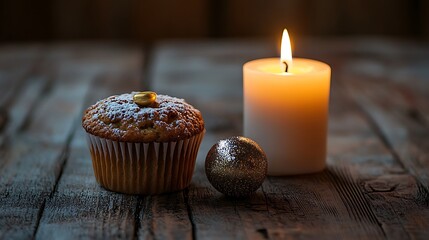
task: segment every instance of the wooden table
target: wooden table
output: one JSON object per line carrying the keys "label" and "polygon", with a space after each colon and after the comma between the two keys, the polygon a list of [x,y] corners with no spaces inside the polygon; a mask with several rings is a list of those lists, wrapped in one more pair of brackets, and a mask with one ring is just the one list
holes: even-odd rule
{"label": "wooden table", "polygon": [[[328,156],[328,169],[318,174],[286,177],[269,177],[252,197],[243,200],[225,198],[210,185],[204,173],[204,160],[209,148],[219,139],[241,134],[242,122],[242,64],[251,59],[277,55],[271,41],[189,41],[159,43],[144,53],[141,47],[117,43],[79,43],[19,45],[2,45],[0,51],[0,239],[73,239],[84,238],[107,239],[275,239],[279,238],[352,239],[429,239],[429,44],[377,39],[307,39],[296,46],[296,55],[323,60],[331,65],[333,70],[330,113]],[[190,188],[180,192],[156,196],[136,196],[113,193],[103,189],[95,182],[89,153],[80,121],[84,109],[97,100],[113,94],[148,89],[184,98],[202,111],[206,124],[207,133],[200,150],[196,169]]]}

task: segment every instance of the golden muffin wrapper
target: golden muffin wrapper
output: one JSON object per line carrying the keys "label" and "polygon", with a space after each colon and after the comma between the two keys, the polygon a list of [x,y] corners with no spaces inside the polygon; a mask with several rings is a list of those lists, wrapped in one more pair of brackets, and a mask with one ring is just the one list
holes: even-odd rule
{"label": "golden muffin wrapper", "polygon": [[87,138],[90,150],[93,166],[95,176],[98,183],[105,188],[112,191],[130,194],[138,194],[151,195],[177,191],[188,187],[191,181],[195,166],[196,159],[199,147],[202,141],[205,131],[187,139],[174,142],[160,142],[142,143],[122,142],[101,138],[87,132]]}

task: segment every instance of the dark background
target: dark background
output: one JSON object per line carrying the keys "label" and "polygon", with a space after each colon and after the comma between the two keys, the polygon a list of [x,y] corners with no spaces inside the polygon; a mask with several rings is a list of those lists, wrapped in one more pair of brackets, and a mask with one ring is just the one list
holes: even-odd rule
{"label": "dark background", "polygon": [[83,39],[116,39],[140,42],[149,42],[169,38],[263,37],[279,37],[283,28],[287,27],[292,36],[339,36],[370,35],[429,40],[429,0],[264,0],[71,0],[0,0],[0,42],[29,41],[49,41]]}

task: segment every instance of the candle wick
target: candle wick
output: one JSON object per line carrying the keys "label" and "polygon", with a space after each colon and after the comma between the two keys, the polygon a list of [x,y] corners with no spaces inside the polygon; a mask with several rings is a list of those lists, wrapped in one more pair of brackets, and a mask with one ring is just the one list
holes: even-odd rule
{"label": "candle wick", "polygon": [[288,65],[286,61],[283,61],[283,63],[285,66],[285,72],[288,72]]}

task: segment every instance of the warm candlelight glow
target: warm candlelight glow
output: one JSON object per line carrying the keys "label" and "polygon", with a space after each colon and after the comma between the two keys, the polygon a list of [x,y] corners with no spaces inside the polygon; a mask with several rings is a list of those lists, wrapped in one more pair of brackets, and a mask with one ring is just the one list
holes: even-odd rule
{"label": "warm candlelight glow", "polygon": [[246,63],[243,67],[243,87],[244,101],[243,118],[244,122],[243,131],[244,136],[253,139],[264,149],[268,160],[268,169],[267,174],[273,176],[292,175],[317,172],[325,168],[326,160],[327,127],[331,69],[327,64],[316,60],[300,58],[292,58],[291,45],[288,32],[284,29],[282,40],[280,58],[271,58],[257,59]]}
{"label": "warm candlelight glow", "polygon": [[285,28],[283,32],[281,44],[281,48],[280,63],[283,69],[284,67],[285,69],[285,62],[287,63],[288,67],[290,67],[292,63],[292,55],[290,39],[287,29]]}

